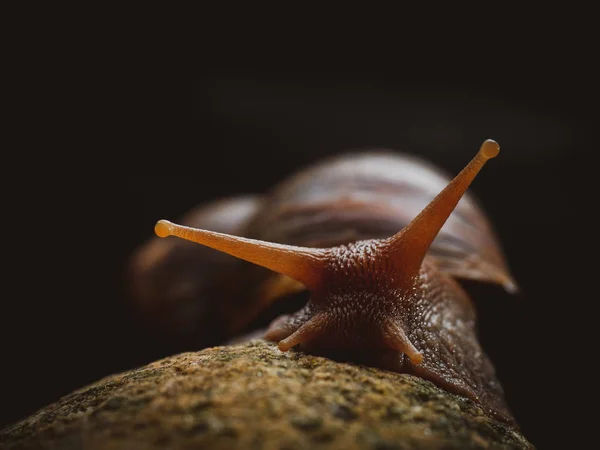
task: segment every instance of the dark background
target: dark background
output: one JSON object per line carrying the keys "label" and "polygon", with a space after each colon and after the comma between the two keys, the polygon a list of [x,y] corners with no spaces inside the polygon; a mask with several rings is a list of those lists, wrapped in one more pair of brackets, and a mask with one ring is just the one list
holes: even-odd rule
{"label": "dark background", "polygon": [[[594,263],[583,263],[595,239],[588,211],[596,203],[593,155],[597,145],[591,132],[595,81],[582,62],[583,55],[566,51],[557,60],[552,53],[495,58],[492,67],[483,60],[458,69],[442,64],[447,70],[424,69],[415,75],[390,65],[355,71],[330,66],[308,70],[239,66],[208,72],[192,82],[170,81],[167,89],[156,83],[143,94],[155,99],[135,109],[130,123],[122,112],[114,123],[105,115],[106,145],[117,152],[85,151],[97,139],[95,135],[83,140],[78,158],[34,184],[37,200],[19,217],[30,224],[34,233],[21,239],[6,233],[22,254],[11,262],[17,273],[17,289],[7,297],[4,318],[0,426],[18,420],[69,392],[106,375],[132,368],[183,349],[174,347],[142,325],[128,306],[123,271],[130,253],[151,235],[155,221],[161,218],[174,219],[199,202],[237,193],[262,192],[292,172],[323,157],[350,149],[387,148],[419,155],[455,175],[470,160],[486,137],[500,142],[501,154],[486,167],[471,187],[497,229],[522,294],[513,297],[492,286],[470,285],[480,316],[481,342],[495,364],[509,403],[525,435],[540,448],[565,447],[583,439],[587,423],[581,406],[592,399],[586,392],[586,376],[592,375],[585,351],[594,338],[587,324],[592,298],[588,284]],[[112,132],[130,127],[124,138]]]}

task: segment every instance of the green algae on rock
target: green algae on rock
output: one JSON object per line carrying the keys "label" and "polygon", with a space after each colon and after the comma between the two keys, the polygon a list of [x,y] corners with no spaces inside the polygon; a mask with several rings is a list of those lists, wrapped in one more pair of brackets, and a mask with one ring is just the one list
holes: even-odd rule
{"label": "green algae on rock", "polygon": [[227,449],[467,449],[484,448],[529,449],[534,448],[516,429],[490,418],[480,406],[466,398],[449,393],[420,378],[331,360],[298,352],[281,353],[274,344],[256,340],[240,345],[213,348],[172,356],[128,372],[106,377],[65,397],[0,432],[0,448],[5,449],[181,449],[194,448]]}

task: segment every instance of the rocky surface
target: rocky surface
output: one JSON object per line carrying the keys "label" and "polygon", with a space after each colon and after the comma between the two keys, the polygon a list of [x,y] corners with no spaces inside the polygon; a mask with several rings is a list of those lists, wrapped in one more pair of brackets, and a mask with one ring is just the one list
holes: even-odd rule
{"label": "rocky surface", "polygon": [[0,449],[206,449],[345,449],[371,449],[376,450],[409,449],[534,448],[519,432],[486,416],[483,410],[466,398],[448,393],[417,377],[334,361],[297,352],[281,353],[274,344],[256,340],[241,345],[209,348],[198,352],[176,355],[128,372],[107,377],[79,390],[40,410],[30,417],[3,430],[0,434]]}

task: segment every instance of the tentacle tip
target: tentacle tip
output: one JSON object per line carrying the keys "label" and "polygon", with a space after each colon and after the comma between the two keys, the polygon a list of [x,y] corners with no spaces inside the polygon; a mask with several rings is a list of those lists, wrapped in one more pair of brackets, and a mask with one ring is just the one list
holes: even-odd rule
{"label": "tentacle tip", "polygon": [[513,281],[513,280],[509,279],[505,281],[502,285],[506,291],[510,294],[519,294],[521,291],[520,287]]}
{"label": "tentacle tip", "polygon": [[278,343],[278,348],[280,351],[285,352],[289,351],[292,347],[293,346],[291,346],[283,340]]}
{"label": "tentacle tip", "polygon": [[422,353],[418,352],[410,355],[409,358],[412,364],[417,365],[421,364],[424,358]]}
{"label": "tentacle tip", "polygon": [[489,159],[496,157],[499,154],[500,148],[499,144],[495,141],[491,139],[486,139],[488,140],[484,141],[480,148],[480,153],[484,158]]}
{"label": "tentacle tip", "polygon": [[166,220],[159,220],[156,224],[154,230],[156,235],[162,238],[166,237],[170,235],[171,235],[171,229],[172,223]]}

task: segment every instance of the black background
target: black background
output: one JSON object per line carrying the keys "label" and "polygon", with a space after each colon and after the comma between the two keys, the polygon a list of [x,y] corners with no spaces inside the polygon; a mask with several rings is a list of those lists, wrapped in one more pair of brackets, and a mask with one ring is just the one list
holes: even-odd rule
{"label": "black background", "polygon": [[6,299],[1,402],[2,426],[19,419],[75,389],[109,374],[135,367],[183,349],[175,348],[141,324],[128,306],[123,271],[131,251],[151,236],[157,218],[176,218],[197,203],[236,193],[263,192],[288,174],[320,158],[350,149],[387,148],[423,156],[454,175],[465,165],[486,138],[495,138],[501,145],[501,155],[489,163],[471,187],[495,225],[522,293],[514,298],[492,286],[470,286],[480,315],[481,342],[495,364],[509,403],[525,435],[540,448],[568,446],[583,439],[587,419],[581,405],[591,400],[586,390],[586,376],[591,375],[584,349],[594,338],[586,322],[595,297],[588,293],[593,263],[584,263],[595,239],[588,211],[596,202],[593,153],[597,145],[592,136],[594,82],[581,54],[564,50],[558,59],[551,49],[541,56],[539,52],[497,57],[492,61],[476,61],[457,69],[450,58],[413,73],[393,64],[360,66],[354,70],[333,66],[285,69],[278,65],[241,64],[208,71],[191,83],[182,79],[148,86],[136,108],[122,113],[118,99],[110,109],[119,119],[101,113],[102,126],[81,141],[78,157],[37,179],[35,201],[18,217],[32,226],[32,234],[23,238],[9,232],[5,238],[17,247],[20,255],[12,260],[17,287]]}

